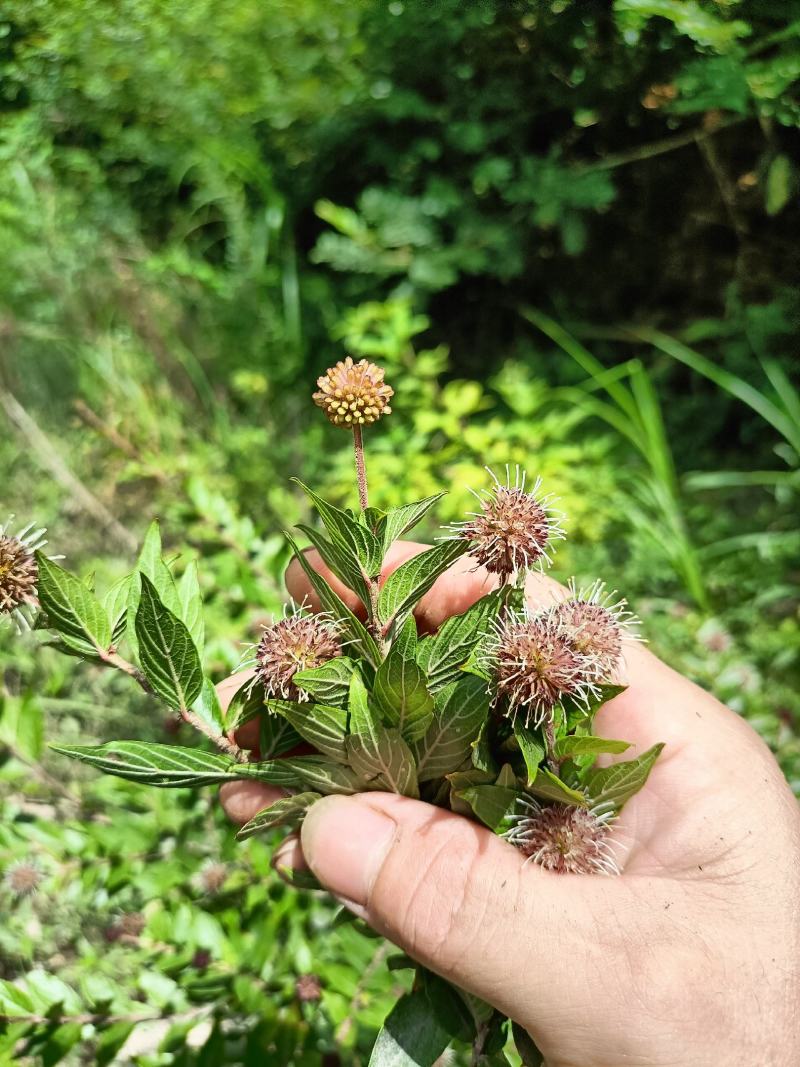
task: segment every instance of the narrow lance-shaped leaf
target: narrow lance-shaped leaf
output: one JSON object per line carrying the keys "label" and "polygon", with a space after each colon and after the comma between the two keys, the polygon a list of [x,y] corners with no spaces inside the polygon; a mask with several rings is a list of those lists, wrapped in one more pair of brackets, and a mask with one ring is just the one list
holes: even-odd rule
{"label": "narrow lance-shaped leaf", "polygon": [[178,584],[179,616],[186,625],[199,654],[203,654],[205,635],[202,594],[200,589],[197,562],[193,560],[187,566]]}
{"label": "narrow lance-shaped leaf", "polygon": [[308,791],[287,797],[283,797],[258,813],[250,820],[241,827],[237,834],[237,839],[244,839],[257,833],[283,826],[298,827],[301,823],[307,810],[316,800],[320,799],[322,794],[315,792]]}
{"label": "narrow lance-shaped leaf", "polygon": [[199,694],[192,704],[191,710],[196,717],[205,725],[205,735],[212,738],[221,737],[224,733],[224,717],[215,685],[208,677],[204,677],[201,689]]}
{"label": "narrow lance-shaped leaf", "polygon": [[575,756],[605,754],[621,754],[631,747],[630,743],[625,741],[608,739],[590,735],[568,735],[558,740],[555,745],[554,753],[557,758],[562,759]]}
{"label": "narrow lance-shaped leaf", "polygon": [[380,592],[378,600],[378,615],[385,628],[397,627],[439,577],[464,551],[463,543],[453,540],[440,543],[405,562],[387,578]]}
{"label": "narrow lance-shaped leaf", "polygon": [[517,717],[514,723],[514,735],[519,745],[526,767],[528,784],[532,785],[538,776],[539,767],[545,756],[545,749],[535,732],[524,724],[521,717]]}
{"label": "narrow lance-shaped leaf", "polygon": [[298,672],[293,677],[293,683],[320,703],[345,709],[348,702],[351,676],[357,668],[355,662],[347,657],[338,657],[317,667]]}
{"label": "narrow lance-shaped leaf", "polygon": [[297,528],[306,536],[329,569],[350,589],[357,595],[363,604],[369,604],[370,596],[368,580],[352,552],[338,543],[330,541],[320,532],[304,524],[297,524]]}
{"label": "narrow lance-shaped leaf", "polygon": [[[400,644],[396,641],[376,673],[373,691],[373,697],[386,723],[398,728],[403,738],[409,742],[417,741],[424,735],[433,717],[434,701],[426,685],[424,674],[413,659],[405,658]],[[406,620],[413,625],[413,620]]]}
{"label": "narrow lance-shaped leaf", "polygon": [[421,782],[444,776],[458,769],[463,761],[470,755],[471,745],[488,713],[489,699],[483,680],[471,675],[465,675],[440,691],[436,696],[433,722],[422,739],[414,747],[417,763],[418,777]]}
{"label": "narrow lance-shaped leaf", "polygon": [[275,784],[286,784],[279,780],[282,773],[294,776],[302,785],[326,795],[331,794],[349,795],[363,790],[363,783],[357,774],[349,768],[332,762],[322,757],[309,756],[307,757],[286,757],[272,762],[269,772],[274,777],[262,777],[261,780],[269,781]]}
{"label": "narrow lance-shaped leaf", "polygon": [[411,751],[396,729],[386,729],[379,721],[369,704],[367,692],[362,679],[355,673],[351,681],[350,710],[350,724],[351,734],[347,741],[347,749],[351,764],[355,770],[367,782],[374,780],[376,784],[403,795],[415,797],[419,795],[414,759]]}
{"label": "narrow lance-shaped leaf", "polygon": [[396,540],[416,526],[433,506],[444,496],[444,491],[428,497],[393,509],[386,514],[383,532],[384,540],[384,548],[387,549]]}
{"label": "narrow lance-shaped leaf", "polygon": [[468,660],[471,652],[486,634],[499,609],[501,598],[497,591],[483,597],[462,614],[451,617],[442,625],[436,635],[424,639],[417,648],[417,660],[426,674],[429,686],[435,691],[456,678],[462,665]]}
{"label": "narrow lance-shaped leaf", "polygon": [[311,500],[320,516],[332,541],[351,554],[367,578],[377,576],[380,571],[383,558],[382,545],[372,531],[345,512],[326,501],[295,477],[293,481],[301,487]]}
{"label": "narrow lance-shaped leaf", "polygon": [[135,655],[138,655],[138,640],[135,628],[135,620],[141,593],[140,575],[145,575],[154,585],[163,604],[176,615],[180,616],[180,599],[173,575],[162,558],[162,547],[159,522],[154,519],[147,530],[130,584],[127,614],[127,640]]}
{"label": "narrow lance-shaped leaf", "polygon": [[343,709],[317,704],[271,699],[267,701],[267,708],[276,715],[283,717],[304,740],[338,763],[347,764],[346,738],[347,726],[347,712]]}
{"label": "narrow lance-shaped leaf", "polygon": [[227,756],[178,746],[136,741],[116,741],[97,746],[51,746],[55,751],[79,760],[109,774],[156,787],[180,787],[206,785],[243,777],[243,766]]}
{"label": "narrow lance-shaped leaf", "polygon": [[161,602],[155,587],[146,576],[141,575],[141,595],[136,616],[136,631],[139,647],[141,667],[155,692],[173,708],[183,711],[188,710],[199,695],[203,684],[203,674],[199,656],[186,625]]}
{"label": "narrow lance-shaped leaf", "polygon": [[41,551],[35,553],[38,570],[38,596],[50,626],[57,631],[65,644],[82,655],[95,656],[107,650],[111,642],[111,626],[106,612],[92,592],[76,577],[45,556]]}
{"label": "narrow lance-shaped leaf", "polygon": [[375,641],[360,621],[322,577],[313,568],[305,555],[294,542],[290,535],[286,534],[286,538],[294,552],[295,556],[322,604],[323,609],[330,612],[335,618],[342,621],[345,636],[352,640],[355,646],[372,665],[377,667],[381,661],[380,652]]}
{"label": "narrow lance-shaped leaf", "polygon": [[663,743],[655,745],[634,760],[619,762],[608,767],[591,769],[584,777],[584,787],[591,800],[593,809],[603,811],[619,811],[629,799],[637,793],[645,784],[654,764],[664,747]]}
{"label": "narrow lance-shaped leaf", "polygon": [[489,784],[479,784],[457,791],[456,796],[468,804],[478,819],[495,832],[498,829],[509,811],[514,805],[521,791],[505,786]]}
{"label": "narrow lance-shaped leaf", "polygon": [[540,798],[579,807],[588,807],[588,802],[583,793],[568,786],[546,768],[540,768],[534,782],[530,784],[527,791]]}

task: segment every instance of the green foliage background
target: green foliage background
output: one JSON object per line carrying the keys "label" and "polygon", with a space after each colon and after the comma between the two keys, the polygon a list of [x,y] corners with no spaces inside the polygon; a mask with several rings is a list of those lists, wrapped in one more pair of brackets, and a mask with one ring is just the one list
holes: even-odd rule
{"label": "green foliage background", "polygon": [[[570,539],[557,558],[557,576],[605,577],[633,600],[654,649],[751,719],[800,792],[798,569],[800,402],[796,381],[800,7],[796,0],[475,0],[292,0],[0,0],[0,457],[4,509],[49,525],[52,549],[105,587],[128,568],[149,518],[158,514],[178,572],[198,558],[208,611],[207,661],[221,679],[282,600],[283,527],[309,517],[288,476],[352,503],[348,442],[308,402],[315,376],[345,351],[382,362],[397,393],[394,414],[367,436],[374,502],[385,507],[448,488],[439,519],[458,518],[492,469],[520,463],[562,497]],[[361,1064],[402,974],[385,971],[386,947],[331,924],[327,901],[288,890],[270,873],[266,838],[235,845],[210,795],[144,793],[47,755],[44,738],[70,743],[136,736],[162,741],[176,730],[123,683],[1,631],[0,793],[3,797],[0,974],[35,1024],[12,1022],[0,1036],[0,1056],[23,1063],[250,1064]],[[36,896],[14,897],[11,872],[32,862],[42,877]],[[321,1002],[301,1004],[294,983],[311,972],[321,980]]]}

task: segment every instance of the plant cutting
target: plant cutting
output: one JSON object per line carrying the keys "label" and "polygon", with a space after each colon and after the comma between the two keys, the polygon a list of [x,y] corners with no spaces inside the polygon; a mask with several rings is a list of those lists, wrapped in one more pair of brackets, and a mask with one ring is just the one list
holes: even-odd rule
{"label": "plant cutting", "polygon": [[[197,787],[250,778],[288,791],[241,827],[240,838],[282,827],[296,831],[311,806],[324,795],[387,791],[422,800],[483,824],[519,850],[521,863],[537,864],[558,875],[615,876],[624,859],[613,825],[624,804],[643,786],[663,746],[657,744],[634,759],[617,759],[630,747],[625,740],[599,737],[592,728],[598,708],[624,690],[624,645],[637,638],[638,620],[600,580],[582,589],[572,582],[563,597],[534,612],[525,603],[524,588],[528,573],[549,566],[563,529],[554,499],[519,469],[508,470],[477,492],[475,510],[386,576],[384,562],[391,547],[432,512],[442,492],[385,512],[370,503],[363,432],[389,414],[393,390],[376,364],[345,358],[320,378],[313,399],[334,426],[351,435],[358,506],[338,508],[301,483],[320,521],[297,528],[331,573],[358,597],[362,610],[352,611],[289,533],[286,537],[322,608],[290,605],[249,650],[247,675],[224,713],[203,663],[203,608],[194,566],[178,582],[162,556],[158,524],[151,525],[134,569],[103,596],[43,552],[42,533],[0,531],[0,604],[4,613],[39,610],[34,625],[49,629],[62,651],[126,674],[154,699],[196,729],[208,743],[193,748],[131,740],[92,746],[54,745],[57,751],[107,773],[155,787]],[[509,1019],[404,956],[394,964],[415,968],[413,984],[389,1016],[371,1058],[374,1067],[398,1064],[396,1033],[408,1033],[403,1063],[429,1066],[451,1044],[469,1046],[472,1064],[506,1064]],[[457,560],[481,574],[486,593],[431,634],[419,629],[414,608]],[[529,1037],[514,1027],[518,1050],[525,1063],[537,1063]],[[241,728],[247,724],[256,742],[243,746]]]}

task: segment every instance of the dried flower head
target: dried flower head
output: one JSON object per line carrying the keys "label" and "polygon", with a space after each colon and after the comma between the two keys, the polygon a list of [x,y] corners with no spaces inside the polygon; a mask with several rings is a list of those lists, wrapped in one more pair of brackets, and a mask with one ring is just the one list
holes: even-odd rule
{"label": "dried flower head", "polygon": [[343,361],[339,362],[318,379],[319,391],[313,394],[313,401],[323,409],[333,424],[347,428],[373,423],[383,415],[391,413],[389,402],[395,391],[384,382],[384,369],[364,359],[355,364],[350,356]]}
{"label": "dried flower head", "polygon": [[35,523],[31,522],[15,534],[11,534],[12,515],[4,524],[0,524],[0,616],[8,615],[13,617],[19,629],[29,629],[32,624],[33,608],[37,605],[36,586],[38,578],[38,568],[34,554],[47,543],[44,538],[45,528],[35,529]]}
{"label": "dried flower head", "polygon": [[43,879],[44,874],[40,866],[33,860],[22,860],[13,864],[6,869],[3,880],[6,888],[16,899],[23,899],[31,896],[36,893]]}
{"label": "dried flower head", "polygon": [[618,863],[609,842],[612,817],[611,813],[599,814],[589,809],[562,804],[542,805],[529,797],[519,801],[523,813],[514,816],[515,824],[504,836],[527,856],[530,861],[556,873],[619,874]]}
{"label": "dried flower head", "polygon": [[256,680],[262,683],[267,697],[301,701],[308,699],[308,695],[293,683],[294,675],[301,671],[318,667],[341,654],[338,623],[323,614],[306,614],[299,610],[266,628],[255,650],[253,661],[256,671]]}
{"label": "dried flower head", "polygon": [[517,466],[512,484],[510,468],[506,467],[506,482],[502,482],[487,468],[494,482],[491,488],[475,495],[480,505],[480,511],[470,513],[470,519],[447,527],[460,539],[469,542],[471,554],[476,558],[478,565],[506,580],[515,573],[545,562],[551,563],[552,542],[565,536],[552,506],[553,497],[541,494],[541,480],[537,479],[532,488],[526,492],[526,473]]}
{"label": "dried flower head", "polygon": [[594,691],[596,668],[593,659],[575,648],[562,626],[547,612],[536,615],[509,613],[502,615],[495,625],[484,656],[496,682],[497,698],[505,698],[510,716],[524,714],[526,724],[540,725],[551,718],[555,707],[565,696],[584,702]]}
{"label": "dried flower head", "polygon": [[200,891],[212,895],[218,893],[222,888],[227,880],[229,873],[228,865],[212,860],[208,860],[197,873],[196,884]]}
{"label": "dried flower head", "polygon": [[319,978],[313,974],[304,974],[297,978],[295,984],[295,990],[297,998],[301,1003],[312,1003],[320,1000],[322,995],[322,986]]}
{"label": "dried flower head", "polygon": [[627,600],[615,599],[616,591],[606,592],[605,584],[598,580],[585,589],[577,591],[574,583],[570,583],[570,597],[555,605],[550,611],[551,616],[559,623],[575,648],[595,662],[595,682],[612,682],[617,679],[623,656],[623,641],[639,639],[636,630],[639,625],[639,619],[627,609]]}

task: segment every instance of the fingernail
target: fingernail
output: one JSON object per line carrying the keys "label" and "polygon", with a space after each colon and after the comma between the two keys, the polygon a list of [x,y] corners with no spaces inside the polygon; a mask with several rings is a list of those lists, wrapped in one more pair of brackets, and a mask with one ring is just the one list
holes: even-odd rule
{"label": "fingernail", "polygon": [[396,824],[392,819],[374,809],[362,799],[342,796],[329,796],[316,803],[308,812],[303,823],[301,835],[303,851],[309,865],[319,880],[335,894],[358,906],[366,904],[374,880],[395,836]]}

